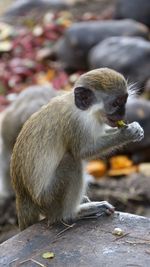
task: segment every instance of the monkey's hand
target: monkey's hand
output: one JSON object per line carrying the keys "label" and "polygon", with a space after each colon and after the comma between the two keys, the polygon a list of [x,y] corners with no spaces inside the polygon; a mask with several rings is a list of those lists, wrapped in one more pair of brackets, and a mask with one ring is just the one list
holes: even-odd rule
{"label": "monkey's hand", "polygon": [[144,131],[141,126],[140,126],[138,122],[133,122],[127,125],[129,126],[126,127],[121,129],[122,134],[123,134],[129,139],[127,140],[131,140],[133,142],[137,142],[141,141],[144,137]]}
{"label": "monkey's hand", "polygon": [[134,142],[140,141],[142,140],[144,136],[144,132],[139,123],[135,122],[131,123],[126,126],[121,128],[115,128],[111,129],[104,134],[99,136],[96,141],[93,137],[89,137],[89,141],[85,143],[83,143],[82,148],[80,151],[81,158],[84,159],[91,159],[95,158],[99,156],[104,156],[108,155],[111,151],[119,147],[121,147],[129,143]]}

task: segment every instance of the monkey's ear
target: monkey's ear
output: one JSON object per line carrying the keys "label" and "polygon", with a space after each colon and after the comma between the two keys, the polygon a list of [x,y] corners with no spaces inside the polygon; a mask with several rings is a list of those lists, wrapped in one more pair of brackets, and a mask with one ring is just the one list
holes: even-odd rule
{"label": "monkey's ear", "polygon": [[95,101],[96,99],[94,93],[89,89],[82,87],[77,87],[74,89],[75,99],[75,104],[79,109],[84,110],[88,109]]}

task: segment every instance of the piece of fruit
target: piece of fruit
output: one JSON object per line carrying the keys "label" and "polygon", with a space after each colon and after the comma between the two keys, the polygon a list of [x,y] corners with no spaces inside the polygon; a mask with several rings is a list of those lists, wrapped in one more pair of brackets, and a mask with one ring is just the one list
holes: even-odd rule
{"label": "piece of fruit", "polygon": [[90,161],[87,166],[86,169],[87,173],[91,174],[93,176],[98,179],[99,178],[105,175],[106,171],[107,171],[107,167],[104,161],[100,160],[92,160],[94,161]]}
{"label": "piece of fruit", "polygon": [[118,122],[117,120],[117,126],[122,128],[123,127],[127,126],[127,125],[123,120],[119,120]]}
{"label": "piece of fruit", "polygon": [[121,155],[117,155],[119,156],[114,156],[110,158],[110,165],[111,169],[116,170],[130,167],[134,164],[133,163],[127,156]]}
{"label": "piece of fruit", "polygon": [[112,234],[117,236],[121,236],[125,233],[124,232],[121,228],[115,228],[112,233]]}
{"label": "piece of fruit", "polygon": [[42,254],[42,257],[45,259],[51,259],[55,257],[55,254],[52,252],[46,252]]}
{"label": "piece of fruit", "polygon": [[118,177],[130,175],[130,174],[138,172],[138,167],[136,166],[130,166],[132,167],[128,167],[120,169],[110,169],[107,174],[109,175],[107,176],[114,177]]}

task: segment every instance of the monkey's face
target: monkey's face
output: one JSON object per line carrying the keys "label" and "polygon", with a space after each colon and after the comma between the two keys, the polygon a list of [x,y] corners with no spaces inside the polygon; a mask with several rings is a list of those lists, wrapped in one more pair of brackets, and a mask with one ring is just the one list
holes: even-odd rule
{"label": "monkey's face", "polygon": [[104,116],[106,120],[106,123],[112,127],[116,127],[117,125],[117,121],[124,120],[125,116],[126,106],[127,99],[128,97],[128,93],[126,92],[122,92],[122,94],[114,95],[109,95],[103,99],[104,105]]}
{"label": "monkey's face", "polygon": [[75,104],[79,109],[83,110],[87,110],[91,108],[95,110],[100,111],[101,116],[103,117],[103,121],[112,127],[116,127],[117,123],[117,121],[122,120],[124,119],[125,113],[125,107],[127,100],[128,96],[127,89],[125,88],[121,89],[119,94],[115,91],[104,92],[95,90],[88,89],[83,87],[78,87],[74,89],[75,99]]}
{"label": "monkey's face", "polygon": [[117,121],[124,119],[125,113],[125,107],[128,96],[127,83],[125,79],[122,75],[115,71],[107,68],[103,68],[99,69],[96,69],[88,72],[80,76],[80,77],[76,84],[76,88],[74,90],[75,100],[75,104],[79,109],[84,110],[93,109],[93,111],[100,111],[99,114],[104,122],[108,124],[113,127],[117,126]]}

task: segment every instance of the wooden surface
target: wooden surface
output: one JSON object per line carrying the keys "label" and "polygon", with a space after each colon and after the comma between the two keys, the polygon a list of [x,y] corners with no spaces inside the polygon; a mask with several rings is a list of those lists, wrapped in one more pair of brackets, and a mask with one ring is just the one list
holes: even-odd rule
{"label": "wooden surface", "polygon": [[[22,232],[0,245],[0,267],[15,267],[19,266],[26,267],[46,266],[65,267],[80,267],[84,266],[93,267],[150,267],[150,219],[125,213],[115,213],[115,215],[111,217],[104,216],[98,219],[87,219],[76,223],[73,227],[68,229],[66,226],[62,225],[55,226],[48,228],[47,223],[44,221],[33,226]],[[124,231],[125,235],[121,237],[117,237],[112,234],[115,227],[119,227]],[[56,256],[52,259],[43,259],[42,254],[48,251],[53,252]]]}

